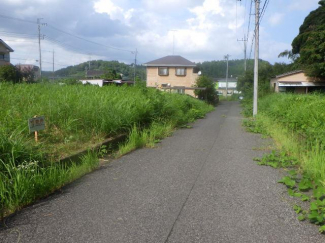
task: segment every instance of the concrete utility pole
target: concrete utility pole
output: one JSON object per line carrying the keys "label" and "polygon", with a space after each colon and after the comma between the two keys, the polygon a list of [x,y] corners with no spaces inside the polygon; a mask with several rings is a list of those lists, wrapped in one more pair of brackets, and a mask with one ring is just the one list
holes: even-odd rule
{"label": "concrete utility pole", "polygon": [[54,79],[55,64],[54,55],[54,49],[53,51],[53,72],[52,73]]}
{"label": "concrete utility pole", "polygon": [[41,38],[43,38],[43,36],[41,36],[41,25],[46,25],[45,23],[41,23],[42,18],[38,18],[37,20],[38,28],[39,46],[39,58],[40,74],[40,80],[42,77],[42,62],[41,47]]}
{"label": "concrete utility pole", "polygon": [[244,70],[246,73],[247,69],[247,42],[248,40],[246,39],[246,35],[244,35],[244,38],[240,40],[236,40],[239,41],[243,41],[244,43]]}
{"label": "concrete utility pole", "polygon": [[134,85],[135,87],[136,82],[135,78],[136,80],[136,70],[137,56],[137,48],[134,53],[135,54],[134,69]]}
{"label": "concrete utility pole", "polygon": [[255,57],[254,76],[254,89],[253,108],[253,116],[256,116],[257,114],[258,108],[257,110],[258,100],[258,81],[259,57],[259,18],[260,18],[259,14],[260,4],[260,0],[255,0]]}
{"label": "concrete utility pole", "polygon": [[89,54],[89,58],[88,65],[89,66],[88,69],[90,72],[91,66],[91,54]]}
{"label": "concrete utility pole", "polygon": [[230,55],[228,53],[225,57],[225,58],[227,62],[226,77],[226,97],[228,97],[228,78],[229,64],[229,59]]}

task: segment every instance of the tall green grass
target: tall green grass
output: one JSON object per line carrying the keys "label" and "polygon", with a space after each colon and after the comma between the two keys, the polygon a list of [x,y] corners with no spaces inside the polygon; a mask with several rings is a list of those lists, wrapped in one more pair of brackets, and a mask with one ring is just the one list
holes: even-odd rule
{"label": "tall green grass", "polygon": [[161,123],[155,122],[150,125],[151,126],[145,129],[141,130],[140,131],[138,127],[134,126],[131,130],[127,140],[126,143],[120,145],[118,150],[117,157],[118,157],[134,150],[138,148],[145,147],[154,147],[157,142],[160,142],[160,139],[164,138],[170,135],[173,131],[175,126],[171,123]]}
{"label": "tall green grass", "polygon": [[14,160],[7,162],[0,160],[3,168],[0,172],[0,218],[32,202],[53,192],[64,185],[91,171],[98,166],[98,158],[96,153],[90,151],[81,158],[81,162],[77,164],[73,163],[69,166],[56,163],[46,167],[41,166],[39,161],[25,161],[17,166]]}
{"label": "tall green grass", "polygon": [[264,97],[259,100],[259,114],[256,119],[276,141],[279,147],[292,154],[299,159],[302,171],[307,173],[312,177],[318,180],[325,182],[325,96],[320,94],[301,95],[293,94],[274,94]]}
{"label": "tall green grass", "polygon": [[[205,114],[213,108],[198,100],[184,95],[164,93],[151,89],[132,87],[120,87],[110,86],[106,87],[84,86],[63,86],[47,84],[20,85],[0,84],[0,159],[7,161],[14,157],[16,163],[31,159],[40,160],[48,159],[56,160],[72,151],[102,140],[107,137],[127,132],[136,124],[141,127],[149,126],[153,121],[172,121],[177,125],[181,125]],[[39,133],[40,141],[39,145],[34,143],[32,134],[28,132],[27,119],[37,115],[44,115],[46,120],[46,130]]]}
{"label": "tall green grass", "polygon": [[[97,167],[99,162],[96,153],[90,153],[82,158],[82,163],[68,165],[57,163],[62,157],[72,154],[77,150],[84,149],[107,138],[123,133],[129,134],[128,143],[120,148],[120,155],[139,147],[151,146],[160,139],[168,135],[174,127],[182,125],[202,117],[214,108],[206,103],[185,95],[164,93],[157,90],[140,87],[118,87],[114,86],[102,87],[77,85],[35,84],[21,84],[17,85],[0,83],[0,216],[6,215],[46,195]],[[27,120],[36,115],[44,115],[46,120],[46,129],[39,132],[39,143],[35,143],[33,135],[29,133]]]}

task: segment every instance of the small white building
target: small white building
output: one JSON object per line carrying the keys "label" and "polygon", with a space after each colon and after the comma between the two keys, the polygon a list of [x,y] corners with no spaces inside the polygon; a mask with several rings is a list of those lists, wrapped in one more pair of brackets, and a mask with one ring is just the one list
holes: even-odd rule
{"label": "small white building", "polygon": [[228,95],[236,94],[240,92],[237,91],[237,78],[233,78],[231,77],[227,79],[225,78],[215,78],[213,79],[216,85],[216,89],[220,95],[226,96],[227,90],[227,82],[228,84]]}
{"label": "small white building", "polygon": [[83,83],[82,84],[86,85],[84,84],[98,85],[99,87],[103,87],[104,83],[104,79],[90,79],[88,80],[79,80]]}

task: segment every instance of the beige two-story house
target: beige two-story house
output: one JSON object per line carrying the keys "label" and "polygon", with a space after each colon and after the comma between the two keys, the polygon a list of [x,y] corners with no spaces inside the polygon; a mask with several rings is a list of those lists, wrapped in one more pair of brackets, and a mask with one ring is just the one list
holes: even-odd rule
{"label": "beige two-story house", "polygon": [[304,94],[316,91],[325,91],[325,80],[309,77],[302,70],[298,70],[296,71],[290,72],[279,75],[272,79],[271,78],[270,84],[272,89],[276,92],[289,92],[301,94]]}
{"label": "beige two-story house", "polygon": [[181,93],[185,93],[195,97],[193,87],[195,85],[198,74],[195,68],[196,64],[180,56],[172,55],[173,56],[168,56],[155,60],[148,62],[144,64],[147,68],[147,87],[153,87],[161,89],[170,89],[176,90]]}
{"label": "beige two-story house", "polygon": [[0,66],[2,65],[6,65],[10,64],[10,52],[11,52],[15,51],[2,40],[0,38]]}

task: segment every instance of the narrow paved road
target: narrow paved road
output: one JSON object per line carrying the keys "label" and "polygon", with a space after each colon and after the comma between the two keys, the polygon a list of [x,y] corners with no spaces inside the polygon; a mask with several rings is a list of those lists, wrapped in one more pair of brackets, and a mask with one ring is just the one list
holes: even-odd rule
{"label": "narrow paved road", "polygon": [[173,136],[165,139],[155,149],[142,149],[129,154],[90,174],[63,189],[62,192],[25,209],[16,215],[5,220],[7,227],[0,228],[0,242],[110,242],[115,243],[124,242],[150,243],[231,242],[238,243],[251,242],[285,242],[304,243],[325,242],[325,237],[319,234],[316,227],[306,222],[299,222],[286,198],[285,188],[276,182],[282,177],[278,170],[256,165],[252,158],[261,155],[262,151],[253,150],[253,148],[262,146],[268,141],[262,139],[257,135],[245,132],[241,125],[240,106],[236,101],[222,104],[205,118],[195,123],[192,129],[182,129],[175,132]]}

